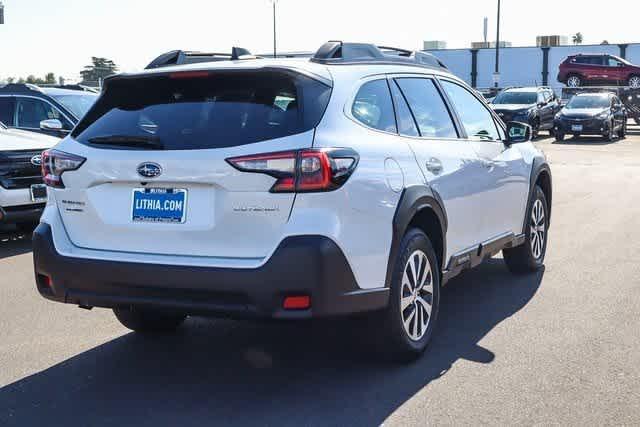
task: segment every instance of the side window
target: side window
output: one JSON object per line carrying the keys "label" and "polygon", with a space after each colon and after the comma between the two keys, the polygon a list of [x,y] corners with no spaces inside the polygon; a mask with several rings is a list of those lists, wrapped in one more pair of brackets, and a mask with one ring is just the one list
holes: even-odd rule
{"label": "side window", "polygon": [[473,139],[490,140],[500,140],[500,134],[499,134],[491,112],[473,95],[468,90],[457,84],[444,80],[443,79],[442,84],[457,112],[469,138]]}
{"label": "side window", "polygon": [[0,121],[7,126],[14,126],[14,117],[13,98],[9,97],[0,97]]}
{"label": "side window", "polygon": [[361,87],[357,94],[352,107],[352,115],[359,121],[367,126],[387,132],[397,132],[396,127],[394,110],[386,78],[366,83]]}
{"label": "side window", "polygon": [[604,57],[602,56],[593,56],[592,58],[591,56],[590,62],[592,65],[596,65],[600,66],[605,65],[604,62]]}
{"label": "side window", "polygon": [[404,97],[397,85],[395,81],[390,84],[392,96],[395,107],[398,126],[398,130],[401,135],[412,136],[419,136],[419,133],[415,121]]}
{"label": "side window", "polygon": [[619,61],[611,57],[607,57],[606,60],[606,65],[610,66],[611,67],[618,67],[622,64]]}
{"label": "side window", "polygon": [[41,121],[49,119],[57,119],[61,121],[64,129],[71,129],[71,125],[57,109],[46,102],[38,99],[30,98],[17,98],[16,103],[16,116],[17,120],[16,127],[25,128],[39,129]]}
{"label": "side window", "polygon": [[398,78],[396,81],[403,93],[415,118],[421,137],[450,138],[459,138],[451,116],[433,80],[424,78]]}

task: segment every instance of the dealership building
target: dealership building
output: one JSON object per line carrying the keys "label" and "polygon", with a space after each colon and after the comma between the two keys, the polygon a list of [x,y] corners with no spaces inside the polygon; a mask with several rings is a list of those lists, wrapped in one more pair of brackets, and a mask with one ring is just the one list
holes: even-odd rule
{"label": "dealership building", "polygon": [[[640,43],[588,45],[573,45],[538,47],[508,47],[500,49],[500,70],[499,87],[542,85],[558,88],[564,86],[556,80],[560,63],[569,55],[581,54],[608,54],[622,57],[633,63],[640,64]],[[452,72],[474,87],[481,88],[494,87],[495,49],[487,48],[471,49],[425,49],[447,65]]]}

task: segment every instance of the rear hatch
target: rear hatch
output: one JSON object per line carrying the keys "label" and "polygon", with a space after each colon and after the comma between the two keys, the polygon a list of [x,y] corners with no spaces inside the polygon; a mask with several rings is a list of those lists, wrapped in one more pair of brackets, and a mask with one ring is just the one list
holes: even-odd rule
{"label": "rear hatch", "polygon": [[66,230],[75,246],[91,249],[166,255],[256,259],[266,257],[279,244],[294,201],[294,193],[276,194],[269,192],[277,178],[263,174],[245,173],[231,166],[227,158],[308,148],[312,146],[314,130],[324,113],[331,91],[328,84],[291,70],[263,68],[247,70],[189,71],[116,78],[109,81],[104,94],[75,129],[71,137],[84,146],[73,143],[74,153],[87,158],[79,170],[63,174],[64,189],[57,190],[56,197]]}

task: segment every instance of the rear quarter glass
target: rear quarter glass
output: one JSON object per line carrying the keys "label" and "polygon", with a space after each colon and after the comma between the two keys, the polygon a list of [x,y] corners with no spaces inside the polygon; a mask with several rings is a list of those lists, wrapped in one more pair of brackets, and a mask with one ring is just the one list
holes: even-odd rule
{"label": "rear quarter glass", "polygon": [[143,147],[144,149],[179,150],[210,149],[239,146],[288,136],[305,132],[316,127],[323,115],[330,98],[331,88],[325,84],[306,76],[293,72],[265,70],[206,72],[186,78],[173,78],[168,74],[145,76],[138,78],[116,78],[108,83],[104,94],[73,131],[72,137],[81,143],[98,148],[113,149],[142,149],[138,146],[92,144],[92,138],[111,136],[152,137],[160,143]]}

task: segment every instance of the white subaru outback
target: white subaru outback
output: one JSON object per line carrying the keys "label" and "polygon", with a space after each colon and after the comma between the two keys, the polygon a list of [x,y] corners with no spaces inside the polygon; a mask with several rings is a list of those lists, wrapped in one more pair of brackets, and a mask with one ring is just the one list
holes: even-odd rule
{"label": "white subaru outback", "polygon": [[403,357],[419,356],[429,341],[437,320],[441,286],[455,275],[502,251],[509,270],[521,274],[541,268],[545,256],[552,198],[551,172],[543,154],[530,143],[531,128],[519,123],[504,124],[474,91],[430,55],[389,50],[366,44],[328,42],[310,59],[266,59],[243,57],[226,61],[166,67],[107,78],[102,96],[67,138],[44,155],[43,177],[50,190],[47,206],[33,238],[37,290],[46,298],[87,308],[110,307],[124,325],[136,331],[166,331],[176,328],[189,315],[303,319],[371,312],[390,350]]}

